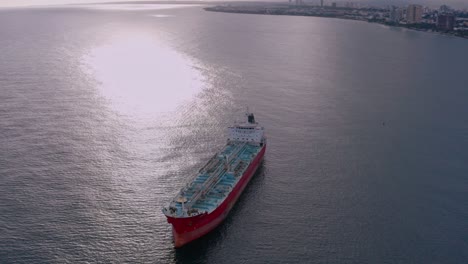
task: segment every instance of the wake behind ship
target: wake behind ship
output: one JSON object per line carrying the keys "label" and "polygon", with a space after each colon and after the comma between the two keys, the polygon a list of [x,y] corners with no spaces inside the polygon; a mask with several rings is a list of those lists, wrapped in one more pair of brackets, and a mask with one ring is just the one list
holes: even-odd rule
{"label": "wake behind ship", "polygon": [[167,218],[168,223],[172,224],[172,230],[175,247],[180,247],[208,233],[221,223],[226,217],[233,206],[256,171],[263,158],[266,148],[266,139],[263,128],[256,123],[253,113],[246,113],[247,121],[228,128],[229,134],[226,146],[212,157],[205,166],[200,169],[196,177],[180,191],[168,205],[162,209]]}

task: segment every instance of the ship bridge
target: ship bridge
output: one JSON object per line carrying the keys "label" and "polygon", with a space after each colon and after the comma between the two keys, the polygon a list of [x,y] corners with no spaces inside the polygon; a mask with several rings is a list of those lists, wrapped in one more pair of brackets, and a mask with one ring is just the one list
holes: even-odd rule
{"label": "ship bridge", "polygon": [[246,113],[247,122],[236,125],[228,128],[229,134],[228,141],[233,142],[248,142],[252,144],[262,145],[265,143],[264,128],[258,125],[255,121],[253,113]]}

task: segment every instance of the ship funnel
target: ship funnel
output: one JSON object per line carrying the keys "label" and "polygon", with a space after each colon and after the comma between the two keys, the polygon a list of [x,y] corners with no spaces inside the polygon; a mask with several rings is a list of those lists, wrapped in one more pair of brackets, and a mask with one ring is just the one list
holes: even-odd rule
{"label": "ship funnel", "polygon": [[255,124],[255,119],[253,113],[248,113],[247,117],[248,115],[248,123]]}

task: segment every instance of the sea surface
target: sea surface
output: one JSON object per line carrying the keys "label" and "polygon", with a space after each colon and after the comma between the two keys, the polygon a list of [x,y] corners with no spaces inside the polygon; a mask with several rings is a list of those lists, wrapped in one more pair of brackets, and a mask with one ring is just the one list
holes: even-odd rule
{"label": "sea surface", "polygon": [[[97,5],[0,10],[0,263],[457,263],[468,263],[468,40],[362,22],[322,18],[233,14],[206,12],[199,6],[155,5]],[[171,229],[160,210],[210,157],[225,144],[227,126],[242,118],[247,105],[267,131],[268,147],[264,163],[224,223],[211,234],[179,250],[173,249]]]}

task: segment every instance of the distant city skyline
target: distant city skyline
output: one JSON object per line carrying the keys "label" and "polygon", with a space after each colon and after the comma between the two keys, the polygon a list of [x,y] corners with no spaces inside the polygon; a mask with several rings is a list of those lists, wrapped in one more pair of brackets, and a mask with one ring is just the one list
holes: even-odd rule
{"label": "distant city skyline", "polygon": [[[372,5],[382,5],[380,6],[390,5],[403,6],[407,6],[411,4],[419,4],[425,6],[435,7],[439,7],[442,5],[447,5],[454,8],[468,8],[468,1],[466,0],[361,0],[355,1],[357,2],[366,3]],[[347,0],[338,0],[342,2],[347,2]],[[352,2],[354,1],[349,1]]]}
{"label": "distant city skyline", "polygon": [[[468,0],[323,0],[324,5],[330,5],[334,2],[353,2],[371,5],[381,6],[390,5],[405,6],[411,4],[419,4],[427,6],[436,7],[443,5],[448,5],[454,8],[468,8]],[[101,3],[110,2],[158,2],[153,0],[89,0],[0,0],[0,7],[12,7],[25,6],[48,5],[73,4]],[[269,2],[285,2],[285,0],[248,0],[246,1]],[[303,0],[307,2],[320,4],[321,0]],[[184,0],[174,0],[174,2],[179,2]],[[200,0],[200,2],[205,2],[204,0]],[[230,0],[233,2],[237,0]],[[240,0],[245,1],[247,0]]]}
{"label": "distant city skyline", "polygon": [[[350,2],[359,3],[364,5],[379,6],[387,6],[391,5],[400,6],[407,6],[411,4],[418,4],[424,6],[428,6],[434,8],[439,7],[442,5],[447,5],[453,8],[463,9],[468,8],[468,0],[323,0],[325,5],[331,6],[332,3],[343,3]],[[305,2],[315,3],[320,4],[321,0],[302,0]]]}

